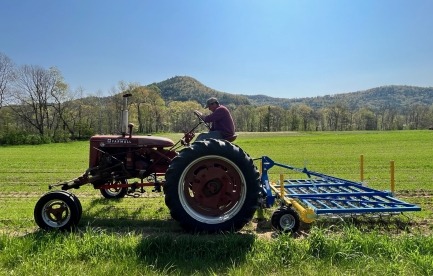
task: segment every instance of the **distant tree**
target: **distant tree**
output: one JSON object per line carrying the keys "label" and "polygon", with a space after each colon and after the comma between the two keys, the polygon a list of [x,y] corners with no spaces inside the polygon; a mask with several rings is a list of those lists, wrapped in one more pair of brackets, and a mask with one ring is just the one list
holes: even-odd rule
{"label": "distant tree", "polygon": [[[77,124],[78,137],[82,138],[86,138],[96,133],[101,134],[109,134],[120,133],[120,128],[118,128],[118,123],[120,116],[112,107],[111,105],[115,97],[111,97],[110,100],[104,98],[100,96],[94,96],[83,99],[79,99],[78,101],[74,101],[75,107],[71,107],[71,110],[75,111],[78,117]],[[115,122],[109,121],[114,118]]]}
{"label": "distant tree", "polygon": [[319,110],[315,109],[313,109],[312,117],[314,124],[314,130],[318,131],[319,130],[323,130],[324,122],[323,123],[323,118],[320,108]]}
{"label": "distant tree", "polygon": [[428,126],[426,126],[430,129],[433,129],[433,103],[429,108],[427,118],[427,122]]}
{"label": "distant tree", "polygon": [[285,110],[281,107],[277,106],[273,106],[270,111],[271,111],[271,130],[274,131],[281,131],[286,129],[285,118],[286,114]]}
{"label": "distant tree", "polygon": [[13,80],[14,66],[12,60],[2,53],[0,51],[0,109],[1,109],[6,100],[9,95],[8,94],[10,91],[10,85]]}
{"label": "distant tree", "polygon": [[266,131],[270,131],[272,130],[271,125],[271,121],[273,121],[271,110],[271,108],[269,105],[267,108],[267,112],[263,119],[264,119],[264,122],[266,126]]}
{"label": "distant tree", "polygon": [[355,129],[360,130],[376,130],[377,128],[377,123],[374,111],[366,107],[364,107],[362,108],[356,112],[355,117],[355,125],[356,125]]}
{"label": "distant tree", "polygon": [[68,89],[68,85],[66,84],[60,71],[56,68],[51,68],[50,73],[52,74],[52,78],[56,81],[55,88],[51,90],[50,94],[52,101],[51,105],[55,111],[52,115],[53,119],[57,119],[59,123],[55,126],[58,128],[60,127],[62,131],[67,131],[71,136],[71,137],[75,138],[75,131],[73,127],[73,119],[70,115],[70,110],[72,103],[75,99]]}
{"label": "distant tree", "polygon": [[340,130],[346,130],[345,128],[349,120],[348,121],[347,112],[347,108],[345,104],[340,102],[335,104],[334,104],[326,108],[327,117],[328,121],[328,125],[330,129],[335,131]]}
{"label": "distant tree", "polygon": [[9,106],[6,106],[1,109],[0,110],[0,137],[2,133],[7,133],[12,130],[16,130],[17,128],[17,122],[15,112],[14,114]]}
{"label": "distant tree", "polygon": [[255,109],[253,106],[247,105],[241,105],[232,111],[232,116],[236,127],[236,131],[255,131],[256,129],[256,114]]}
{"label": "distant tree", "polygon": [[261,132],[270,131],[269,127],[270,117],[271,116],[270,111],[270,107],[268,106],[259,106],[261,107],[257,107],[255,111],[257,115],[257,131]]}
{"label": "distant tree", "polygon": [[110,91],[110,96],[105,103],[101,103],[101,108],[105,114],[105,120],[101,117],[101,122],[106,121],[107,133],[121,133],[121,112],[123,104],[123,98],[122,92],[125,93],[129,88],[125,86],[126,82],[120,81],[117,87],[113,87]]}
{"label": "distant tree", "polygon": [[285,128],[286,114],[284,109],[280,107],[276,106],[272,106],[262,106],[254,108],[254,112],[257,117],[257,122],[256,131],[265,132],[276,131],[280,131]]}
{"label": "distant tree", "polygon": [[293,105],[295,106],[291,106],[287,112],[286,120],[287,122],[288,130],[292,131],[296,131],[300,130],[301,119],[298,110],[298,105]]}
{"label": "distant tree", "polygon": [[431,122],[430,123],[429,116],[429,107],[420,103],[409,108],[406,114],[406,123],[409,127],[411,129],[424,129],[429,127]]}
{"label": "distant tree", "polygon": [[395,121],[397,114],[397,108],[389,103],[384,103],[376,109],[376,114],[378,118],[378,128],[381,130],[390,130],[395,128]]}
{"label": "distant tree", "polygon": [[60,72],[55,68],[45,69],[39,66],[23,65],[16,72],[16,76],[14,84],[13,93],[16,104],[10,106],[13,110],[22,120],[36,129],[41,136],[48,135],[53,135],[52,131],[54,126],[55,111],[53,108],[53,104],[56,100],[55,96],[61,95],[67,87],[63,82]]}
{"label": "distant tree", "polygon": [[163,118],[165,102],[161,97],[159,93],[159,89],[154,86],[139,86],[132,89],[132,95],[131,104],[136,107],[138,126],[138,132],[143,133],[148,133],[157,132],[161,129],[163,124],[162,119]]}
{"label": "distant tree", "polygon": [[70,94],[69,93],[67,98],[61,101],[57,100],[54,105],[56,110],[59,110],[59,116],[61,120],[63,130],[69,132],[71,139],[78,139],[87,138],[94,134],[94,132],[102,133],[103,124],[99,124],[105,112],[102,112],[101,106],[102,98],[96,97],[90,97],[84,98],[84,88],[78,88],[77,90]]}
{"label": "distant tree", "polygon": [[302,121],[302,126],[304,131],[311,130],[309,126],[312,125],[313,121],[313,109],[310,107],[304,104],[300,104],[297,108],[297,111],[299,115],[299,117]]}
{"label": "distant tree", "polygon": [[194,109],[205,112],[207,111],[203,110],[201,105],[195,101],[188,101],[184,102],[174,101],[168,104],[168,108],[170,124],[170,127],[173,132],[184,132],[190,129],[198,122],[196,117],[193,113]]}

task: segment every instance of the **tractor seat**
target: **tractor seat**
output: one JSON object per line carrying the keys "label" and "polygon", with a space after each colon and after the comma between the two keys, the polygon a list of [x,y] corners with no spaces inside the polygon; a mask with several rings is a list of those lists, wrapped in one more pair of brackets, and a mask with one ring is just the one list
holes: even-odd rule
{"label": "tractor seat", "polygon": [[230,142],[233,142],[237,137],[237,136],[235,133],[234,135],[224,138],[226,140]]}

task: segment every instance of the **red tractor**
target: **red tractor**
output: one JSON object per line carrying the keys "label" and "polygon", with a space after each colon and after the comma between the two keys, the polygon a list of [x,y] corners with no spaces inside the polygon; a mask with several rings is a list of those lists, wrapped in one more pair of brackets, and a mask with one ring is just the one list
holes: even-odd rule
{"label": "red tractor", "polygon": [[128,123],[127,99],[131,94],[125,94],[122,115],[122,135],[99,135],[91,137],[90,142],[89,168],[80,176],[72,180],[50,185],[49,189],[60,186],[61,190],[50,191],[42,196],[35,205],[34,217],[38,226],[43,229],[71,229],[79,223],[82,212],[82,207],[78,197],[66,190],[77,189],[86,184],[91,184],[96,189],[100,189],[104,197],[122,197],[128,192],[133,192],[146,186],[152,186],[157,191],[161,191],[161,186],[165,195],[165,202],[170,211],[171,216],[186,230],[212,232],[237,231],[250,221],[259,205],[262,192],[259,173],[251,157],[239,147],[226,140],[211,139],[192,142],[195,129],[204,122],[200,115],[195,113],[199,120],[198,124],[191,130],[185,133],[182,139],[175,143],[170,139],[161,137],[132,135],[133,125]]}

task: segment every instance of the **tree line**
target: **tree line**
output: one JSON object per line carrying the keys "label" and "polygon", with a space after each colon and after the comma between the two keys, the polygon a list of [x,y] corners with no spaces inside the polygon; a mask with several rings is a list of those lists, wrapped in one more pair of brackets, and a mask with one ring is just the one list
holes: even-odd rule
{"label": "tree line", "polygon": [[[193,114],[194,109],[206,113],[203,104],[206,98],[213,95],[203,95],[203,103],[195,100],[172,101],[164,99],[161,89],[155,84],[144,86],[133,83],[120,82],[108,92],[110,96],[94,95],[85,97],[83,89],[71,91],[58,68],[43,68],[39,66],[29,65],[16,66],[8,57],[0,53],[0,144],[12,144],[57,142],[78,139],[86,139],[95,134],[111,134],[120,133],[121,112],[124,93],[131,93],[129,100],[129,121],[134,124],[134,132],[138,134],[153,134],[167,132],[183,132],[190,129],[197,123],[197,119]],[[257,105],[225,103],[221,101],[231,110],[237,132],[299,131],[335,131],[424,129],[432,127],[433,117],[433,106],[417,104],[401,109],[386,103],[379,108],[364,107],[353,109],[343,101],[337,101],[321,108],[314,108],[303,103],[293,105],[289,107],[282,107],[275,105],[255,106]]]}

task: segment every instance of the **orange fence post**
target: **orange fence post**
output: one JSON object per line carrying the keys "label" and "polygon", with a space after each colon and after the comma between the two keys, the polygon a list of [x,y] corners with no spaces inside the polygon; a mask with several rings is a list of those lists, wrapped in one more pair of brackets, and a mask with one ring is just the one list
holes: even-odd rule
{"label": "orange fence post", "polygon": [[283,178],[284,178],[283,174],[280,174],[280,194],[281,198],[284,198],[284,182]]}

